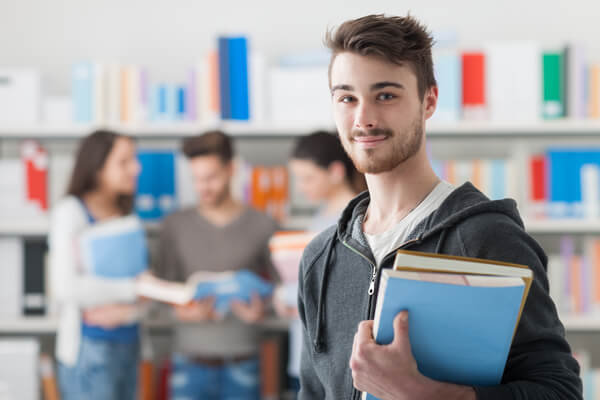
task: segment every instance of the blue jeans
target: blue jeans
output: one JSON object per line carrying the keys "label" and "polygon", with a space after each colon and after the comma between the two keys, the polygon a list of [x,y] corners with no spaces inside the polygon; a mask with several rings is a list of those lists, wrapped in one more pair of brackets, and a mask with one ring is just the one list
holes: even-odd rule
{"label": "blue jeans", "polygon": [[110,341],[94,339],[83,337],[81,342],[79,354],[76,365],[72,367],[59,363],[58,368],[58,377],[62,400],[135,400],[137,389],[139,354],[139,341],[127,342]]}
{"label": "blue jeans", "polygon": [[170,386],[170,400],[260,400],[260,374],[258,357],[246,361],[231,363],[216,367],[202,365],[191,361],[184,356],[176,354],[173,358]]}

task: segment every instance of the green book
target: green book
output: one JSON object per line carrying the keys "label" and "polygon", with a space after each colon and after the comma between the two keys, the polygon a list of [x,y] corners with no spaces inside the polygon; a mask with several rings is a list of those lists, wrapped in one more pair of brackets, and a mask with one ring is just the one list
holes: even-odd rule
{"label": "green book", "polygon": [[561,52],[543,52],[543,117],[546,119],[552,119],[564,117],[565,113],[564,69],[564,54]]}

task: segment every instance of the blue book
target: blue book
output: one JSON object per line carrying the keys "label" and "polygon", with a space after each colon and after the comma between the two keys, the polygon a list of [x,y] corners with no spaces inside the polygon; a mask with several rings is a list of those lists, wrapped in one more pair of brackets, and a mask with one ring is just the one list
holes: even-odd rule
{"label": "blue book", "polygon": [[158,220],[175,209],[175,182],[176,178],[175,173],[175,153],[167,150],[139,150],[138,157],[141,167],[141,172],[138,179],[137,191],[135,205],[136,212],[139,217],[145,220]]}
{"label": "blue book", "polygon": [[[393,270],[382,270],[374,321],[374,337],[378,344],[390,344],[393,339],[393,320],[400,311],[407,310],[409,314],[409,335],[413,354],[420,372],[431,379],[465,385],[495,385],[500,383],[512,341],[533,276],[530,269],[519,265],[476,259],[406,251],[398,251]],[[362,399],[377,399],[372,395],[365,393]]]}
{"label": "blue book", "polygon": [[137,287],[138,295],[148,298],[172,304],[184,305],[195,299],[199,300],[209,297],[215,297],[215,308],[217,312],[224,314],[229,311],[232,301],[237,300],[249,302],[254,292],[263,298],[271,296],[274,288],[273,284],[263,279],[251,271],[245,270],[225,272],[215,272],[199,271],[191,275],[185,283],[171,282],[155,278],[146,279],[138,283]]}
{"label": "blue book", "polygon": [[439,94],[437,108],[432,118],[432,121],[452,122],[456,122],[460,120],[462,111],[462,65],[461,58],[458,52],[454,51],[438,51],[434,54],[435,60],[434,65],[435,71],[435,75],[439,90]]}
{"label": "blue book", "polygon": [[160,210],[158,206],[158,199],[156,198],[155,181],[157,179],[155,170],[154,155],[152,151],[142,150],[138,152],[138,160],[141,167],[141,171],[138,177],[137,190],[135,201],[135,209],[137,214],[141,219],[148,220],[157,220],[160,216]]}
{"label": "blue book", "polygon": [[547,151],[549,174],[549,196],[551,216],[556,218],[573,217],[582,217],[583,213],[581,179],[581,169],[584,165],[589,164],[600,166],[600,150],[593,149],[571,148],[552,148]]}
{"label": "blue book", "polygon": [[219,37],[218,42],[219,75],[219,91],[221,110],[221,119],[231,119],[232,114],[231,101],[231,89],[230,74],[229,70],[230,66],[229,55],[229,39],[225,37]]}
{"label": "blue book", "polygon": [[176,89],[176,119],[179,121],[184,120],[186,116],[186,112],[187,105],[186,100],[187,96],[187,92],[186,88],[182,86],[178,86]]}
{"label": "blue book", "polygon": [[267,297],[271,295],[273,291],[273,285],[264,280],[254,273],[247,270],[242,270],[232,273],[224,273],[212,280],[198,283],[194,299],[201,299],[213,296],[215,297],[215,308],[217,312],[223,314],[228,311],[233,300],[238,300],[246,302],[250,302],[252,293],[256,293],[261,297]]}
{"label": "blue book", "polygon": [[89,123],[93,121],[93,65],[89,62],[82,62],[74,65],[72,73],[72,90],[73,114],[74,122]]}
{"label": "blue book", "polygon": [[247,39],[243,37],[228,38],[229,66],[230,100],[231,104],[231,114],[230,118],[236,120],[249,120],[249,100],[248,77],[248,66]]}
{"label": "blue book", "polygon": [[175,169],[176,157],[174,152],[164,150],[154,152],[155,166],[154,172],[155,176],[155,197],[158,201],[157,204],[159,211],[159,217],[161,218],[174,211],[176,207],[176,173]]}
{"label": "blue book", "polygon": [[104,278],[132,278],[147,270],[148,266],[148,251],[144,227],[136,216],[128,216],[97,223],[84,231],[79,238],[80,250],[84,269],[96,276]]}

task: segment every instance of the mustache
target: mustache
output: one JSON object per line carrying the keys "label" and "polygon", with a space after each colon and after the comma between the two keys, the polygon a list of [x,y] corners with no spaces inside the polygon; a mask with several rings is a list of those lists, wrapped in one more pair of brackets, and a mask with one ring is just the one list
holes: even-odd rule
{"label": "mustache", "polygon": [[367,130],[357,129],[353,129],[350,134],[351,139],[352,138],[360,137],[375,136],[379,136],[383,135],[387,138],[393,136],[393,132],[391,129],[375,128],[373,129]]}

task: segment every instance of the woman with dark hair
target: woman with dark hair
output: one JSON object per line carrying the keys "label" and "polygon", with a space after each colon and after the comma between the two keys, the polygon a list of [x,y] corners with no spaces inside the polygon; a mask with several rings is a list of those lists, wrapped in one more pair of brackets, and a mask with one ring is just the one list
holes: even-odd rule
{"label": "woman with dark hair", "polygon": [[[322,131],[318,131],[299,139],[293,150],[289,164],[298,191],[309,201],[320,206],[318,211],[307,228],[310,232],[320,232],[332,225],[336,224],[341,213],[349,201],[366,188],[363,175],[358,172],[343,148],[337,134]],[[275,308],[279,315],[293,319],[290,328],[290,347],[288,371],[292,381],[292,387],[298,389],[299,385],[301,340],[302,342],[301,326],[297,309],[286,304],[282,301],[280,296],[276,295],[274,299]],[[286,287],[279,290],[275,293],[292,290],[297,293],[297,287],[291,288]]]}
{"label": "woman with dark hair", "polygon": [[324,131],[318,131],[299,139],[292,152],[291,160],[289,164],[298,190],[312,203],[320,205],[319,212],[314,217],[309,229],[313,231],[320,231],[336,223],[340,213],[350,200],[360,192],[366,189],[364,178],[355,168],[342,146],[337,135]]}
{"label": "woman with dark hair", "polygon": [[83,139],[78,151],[67,195],[52,210],[49,238],[50,252],[50,273],[53,295],[58,307],[59,321],[56,343],[56,354],[59,365],[59,382],[63,400],[77,399],[130,400],[135,398],[139,355],[139,340],[138,329],[139,307],[135,293],[135,277],[113,278],[101,277],[85,269],[79,245],[80,236],[92,227],[121,218],[137,218],[131,216],[137,180],[140,168],[136,155],[135,144],[131,138],[108,131],[97,131]]}

